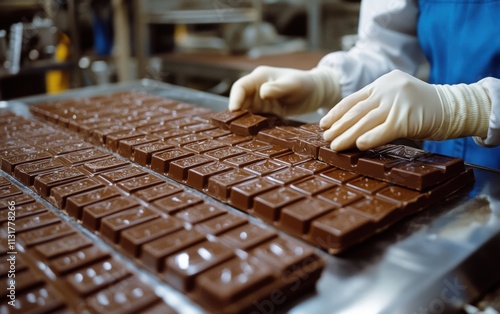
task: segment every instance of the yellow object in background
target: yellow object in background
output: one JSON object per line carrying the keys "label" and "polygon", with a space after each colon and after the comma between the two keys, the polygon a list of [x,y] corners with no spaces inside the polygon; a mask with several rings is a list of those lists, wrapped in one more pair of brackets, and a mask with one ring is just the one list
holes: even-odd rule
{"label": "yellow object in background", "polygon": [[[48,94],[58,93],[69,89],[69,70],[54,70],[47,72],[46,77],[46,90]],[[62,33],[56,48],[55,55],[55,60],[58,62],[64,62],[68,60],[70,55],[70,40],[68,36]]]}
{"label": "yellow object in background", "polygon": [[188,30],[185,24],[179,24],[175,26],[174,35],[174,39],[176,46],[178,46],[184,41],[185,41],[188,36]]}

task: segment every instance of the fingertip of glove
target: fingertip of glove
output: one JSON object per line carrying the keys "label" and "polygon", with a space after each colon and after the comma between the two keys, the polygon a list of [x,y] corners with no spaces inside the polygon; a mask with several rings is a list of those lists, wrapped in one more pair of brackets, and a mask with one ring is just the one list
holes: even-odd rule
{"label": "fingertip of glove", "polygon": [[360,150],[365,151],[384,144],[385,143],[379,143],[379,141],[374,140],[374,138],[373,137],[361,136],[356,140],[356,147]]}
{"label": "fingertip of glove", "polygon": [[328,126],[324,119],[326,118],[322,118],[319,122],[320,129],[321,128],[325,130],[329,127]]}
{"label": "fingertip of glove", "polygon": [[338,129],[332,126],[328,127],[323,133],[323,139],[326,141],[331,141],[332,143],[336,143],[337,145],[342,142],[340,139],[336,139],[342,134],[338,132]]}
{"label": "fingertip of glove", "polygon": [[241,107],[240,105],[233,103],[229,103],[228,108],[229,111],[235,111],[240,109]]}
{"label": "fingertip of glove", "polygon": [[343,151],[348,149],[355,148],[357,145],[357,143],[353,140],[349,138],[337,137],[339,138],[337,138],[331,142],[330,148],[334,151]]}
{"label": "fingertip of glove", "polygon": [[329,131],[330,130],[325,130],[322,135],[323,139],[323,140],[328,141],[333,141],[334,138],[331,135]]}
{"label": "fingertip of glove", "polygon": [[330,145],[330,149],[334,151],[340,151],[342,147],[341,143],[337,141],[332,141]]}
{"label": "fingertip of glove", "polygon": [[332,114],[331,111],[334,109],[332,109],[325,115],[320,119],[319,124],[320,127],[326,130],[332,126],[336,120]]}
{"label": "fingertip of glove", "polygon": [[359,150],[364,151],[372,148],[373,146],[374,145],[370,145],[367,143],[360,143],[356,142],[356,146]]}

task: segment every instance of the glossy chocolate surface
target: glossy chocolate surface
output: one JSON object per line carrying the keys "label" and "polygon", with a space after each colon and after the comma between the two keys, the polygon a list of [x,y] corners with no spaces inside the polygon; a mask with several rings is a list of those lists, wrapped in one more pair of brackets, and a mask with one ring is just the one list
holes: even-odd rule
{"label": "glossy chocolate surface", "polygon": [[229,125],[229,130],[234,134],[245,136],[251,135],[255,135],[261,130],[269,127],[267,118],[258,115],[250,114],[232,121]]}
{"label": "glossy chocolate surface", "polygon": [[241,110],[239,111],[233,111],[235,112],[228,111],[224,111],[216,113],[211,116],[211,121],[213,124],[218,126],[224,129],[229,129],[229,124],[233,121],[250,113],[246,110]]}
{"label": "glossy chocolate surface", "polygon": [[[317,124],[275,126],[284,122],[265,115],[259,116],[247,112],[207,114],[208,110],[193,105],[134,92],[124,92],[111,95],[59,101],[33,106],[33,112],[48,124],[11,115],[3,117],[6,133],[0,136],[2,165],[33,190],[21,189],[5,178],[0,178],[0,206],[6,211],[5,200],[16,200],[16,230],[19,234],[19,299],[22,312],[37,308],[27,301],[39,294],[40,311],[60,311],[169,313],[173,311],[156,292],[156,285],[138,274],[145,268],[162,283],[182,292],[209,312],[235,313],[255,311],[256,304],[281,290],[287,298],[295,293],[302,294],[318,280],[324,264],[310,244],[334,253],[340,252],[386,228],[400,219],[432,205],[473,180],[472,172],[452,158],[430,154],[409,148],[386,146],[365,153],[343,152],[340,161],[348,162],[349,167],[339,167],[321,138],[322,131]],[[298,241],[252,219],[247,219],[248,214],[309,243]],[[54,205],[43,205],[34,197],[24,197],[26,191],[35,192]],[[5,229],[8,215],[0,215],[0,222]],[[401,181],[408,178],[416,182],[412,187]],[[51,270],[41,271],[34,265],[44,265]],[[241,215],[221,201],[246,213]],[[437,178],[440,183],[432,186],[427,183]],[[119,259],[114,258],[116,251],[124,253]],[[81,232],[86,227],[93,235]]]}
{"label": "glossy chocolate surface", "polygon": [[385,145],[367,152],[353,151],[344,153],[342,152],[336,153],[325,147],[321,148],[319,158],[324,161],[339,168],[356,172],[360,174],[421,191],[426,190],[460,174],[466,170],[463,161],[459,159],[431,153],[418,149],[401,145]]}

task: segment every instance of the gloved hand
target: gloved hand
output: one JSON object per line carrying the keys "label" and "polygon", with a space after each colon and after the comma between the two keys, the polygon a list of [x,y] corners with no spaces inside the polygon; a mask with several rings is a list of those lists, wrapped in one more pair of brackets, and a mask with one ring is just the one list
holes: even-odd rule
{"label": "gloved hand", "polygon": [[442,140],[468,136],[477,136],[485,138],[487,134],[491,107],[491,101],[486,92],[479,84],[439,85],[431,85],[400,71],[393,71],[383,76],[359,91],[345,98],[320,120],[320,126],[325,129],[324,139],[331,142],[331,149],[338,151],[356,146],[362,150],[366,150],[392,141],[399,138]]}
{"label": "gloved hand", "polygon": [[293,115],[314,111],[320,107],[330,108],[340,100],[341,92],[339,80],[339,76],[335,70],[327,67],[320,67],[307,71],[285,68],[281,68],[264,66],[260,66],[249,74],[241,78],[233,84],[230,94],[229,105],[229,110],[249,109],[250,111],[272,113],[282,116]]}

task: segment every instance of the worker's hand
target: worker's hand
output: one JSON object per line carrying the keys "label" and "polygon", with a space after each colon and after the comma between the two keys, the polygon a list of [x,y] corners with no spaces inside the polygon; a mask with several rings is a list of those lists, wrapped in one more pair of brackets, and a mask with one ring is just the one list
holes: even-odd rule
{"label": "worker's hand", "polygon": [[491,102],[483,88],[477,84],[441,85],[431,85],[400,71],[394,71],[381,77],[361,90],[345,98],[331,110],[319,123],[322,128],[327,129],[324,133],[324,139],[331,142],[331,149],[338,151],[356,146],[362,150],[369,149],[392,141],[399,138],[424,139],[441,140],[469,136],[486,138],[491,110]]}
{"label": "worker's hand", "polygon": [[315,68],[309,71],[298,70],[294,69],[260,66],[251,73],[241,78],[233,84],[230,94],[229,105],[229,110],[248,109],[254,112],[264,112],[277,114],[281,116],[294,115],[312,111],[322,107],[329,109],[339,101],[341,96],[339,78],[337,72],[330,68],[326,67]]}

